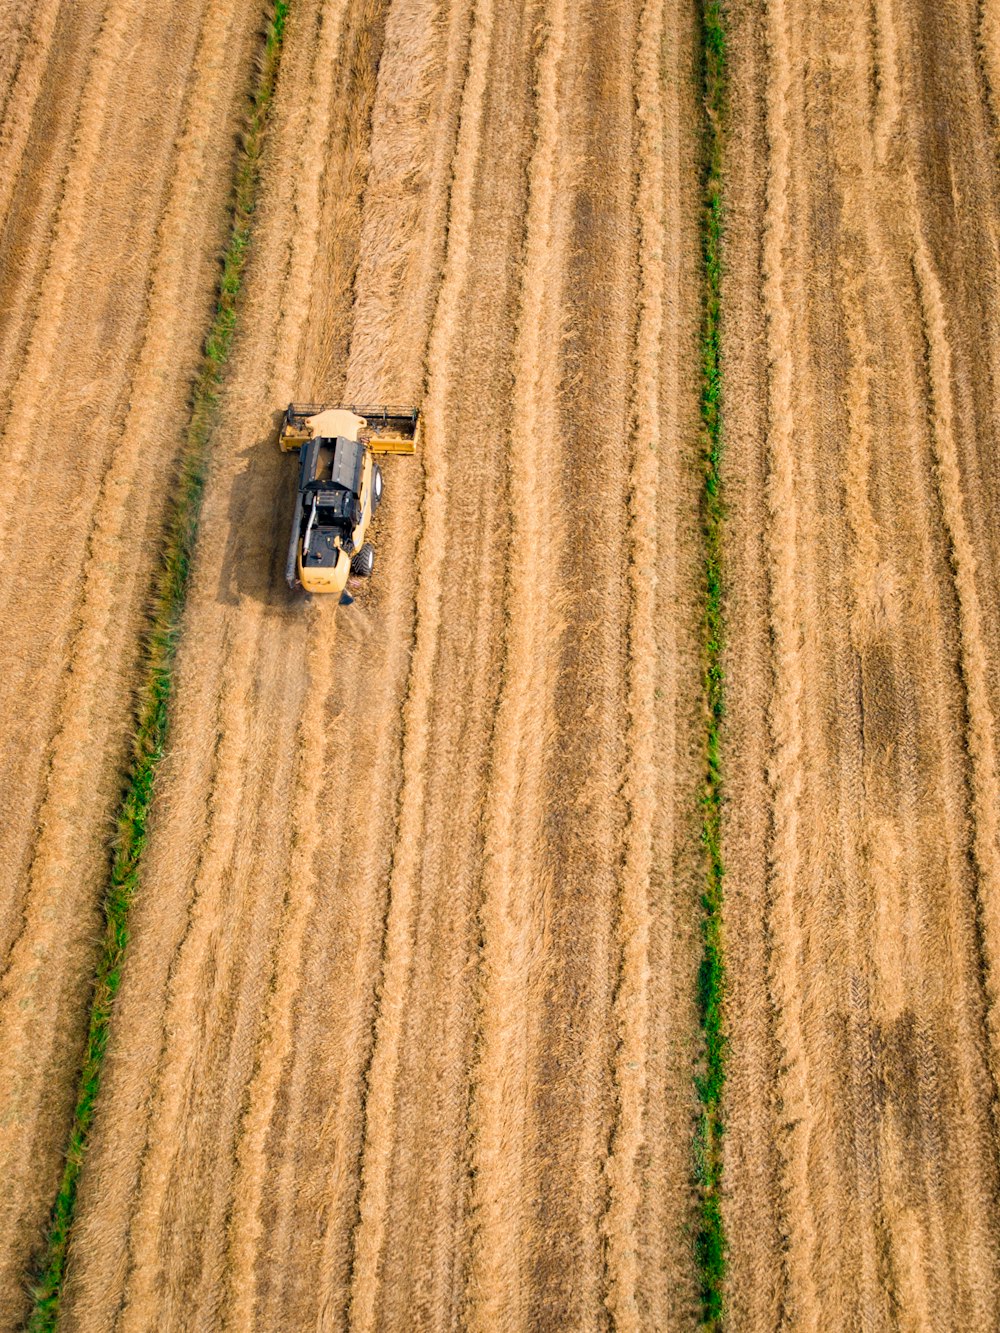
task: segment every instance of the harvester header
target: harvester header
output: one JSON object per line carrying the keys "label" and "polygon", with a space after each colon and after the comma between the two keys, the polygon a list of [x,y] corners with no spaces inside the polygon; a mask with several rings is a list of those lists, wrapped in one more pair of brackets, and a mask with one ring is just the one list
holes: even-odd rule
{"label": "harvester header", "polygon": [[415,454],[421,428],[418,408],[381,405],[315,404],[293,403],[288,406],[280,437],[281,448],[285,451],[300,449],[303,444],[324,434],[331,424],[328,413],[348,413],[360,419],[356,437],[375,454]]}

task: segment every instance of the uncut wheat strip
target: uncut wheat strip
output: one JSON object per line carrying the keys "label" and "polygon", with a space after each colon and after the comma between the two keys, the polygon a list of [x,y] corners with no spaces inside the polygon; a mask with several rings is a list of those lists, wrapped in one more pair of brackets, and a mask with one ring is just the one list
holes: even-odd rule
{"label": "uncut wheat strip", "polygon": [[[359,198],[363,195],[365,179],[370,166],[374,101],[390,0],[367,0],[354,17],[346,57],[350,64],[350,92],[343,109],[343,147],[337,159],[339,169],[326,178],[323,194],[323,208],[336,207],[335,217],[340,216],[339,201],[344,198]],[[320,398],[326,393],[326,385],[343,381],[344,367],[349,357],[352,322],[349,315],[340,313],[339,303],[332,288],[321,286],[315,292],[303,357]],[[329,239],[350,255],[349,263],[353,274],[357,264],[360,219],[356,211],[342,237],[335,235]]]}
{"label": "uncut wheat strip", "polygon": [[[51,45],[62,0],[49,0],[29,8],[19,3],[3,7],[6,12],[0,12],[0,33],[4,33],[3,55],[0,59],[0,147],[0,236],[4,231],[29,135],[31,131],[40,90],[51,59]],[[17,43],[12,37],[19,20],[27,13],[29,25]]]}
{"label": "uncut wheat strip", "polygon": [[453,172],[444,273],[427,353],[427,390],[424,408],[425,489],[422,510],[423,534],[418,545],[415,640],[403,717],[402,783],[389,889],[389,902],[374,1049],[368,1075],[359,1219],[355,1234],[349,1321],[352,1328],[367,1329],[374,1327],[385,1226],[393,1136],[395,1088],[412,951],[412,923],[426,790],[426,765],[443,580],[443,546],[438,537],[447,515],[447,403],[451,380],[452,351],[462,334],[461,303],[469,269],[470,236],[474,223],[474,192],[491,55],[494,10],[492,0],[478,0],[474,12],[468,73],[463,94]]}
{"label": "uncut wheat strip", "polygon": [[769,851],[769,894],[768,925],[772,939],[769,980],[778,1037],[785,1057],[781,1089],[783,1206],[787,1247],[784,1263],[787,1284],[804,1327],[815,1326],[819,1307],[812,1273],[817,1236],[810,1200],[809,1140],[814,1116],[806,1070],[807,1048],[803,1028],[803,1006],[796,963],[804,946],[795,901],[800,870],[799,809],[803,786],[802,694],[803,684],[801,611],[797,594],[798,518],[795,471],[794,330],[786,295],[785,249],[789,242],[789,201],[791,138],[788,121],[793,71],[785,0],[768,0],[765,23],[770,58],[766,121],[768,159],[762,263],[764,308],[767,321],[768,414],[767,439],[768,572],[774,679],[769,715],[772,750],[769,778],[772,794],[772,828]]}
{"label": "uncut wheat strip", "polygon": [[[359,261],[358,288],[366,293],[364,320],[356,317],[351,346],[352,365],[359,333],[364,338],[366,370],[353,372],[359,402],[386,392],[408,403],[417,392],[417,368],[423,366],[436,286],[429,276],[442,270],[449,191],[461,96],[468,59],[472,7],[467,0],[409,0],[390,7],[380,74],[385,70],[385,94],[378,96],[373,114],[371,175],[364,208],[365,226]],[[378,239],[383,231],[408,237],[406,243],[390,246]],[[393,255],[390,274],[385,274],[385,253]]]}
{"label": "uncut wheat strip", "polygon": [[545,899],[544,872],[536,861],[542,765],[550,731],[551,657],[559,632],[551,620],[552,555],[558,548],[558,526],[551,501],[551,456],[557,442],[557,397],[561,369],[558,338],[566,239],[559,189],[573,168],[565,159],[565,112],[558,99],[571,42],[566,0],[553,0],[542,20],[535,86],[536,137],[529,172],[525,245],[515,353],[509,483],[512,530],[502,683],[494,730],[492,769],[484,819],[479,1028],[471,1105],[471,1250],[466,1282],[466,1321],[471,1329],[519,1327],[527,1306],[526,1258],[528,1217],[526,1183],[529,1124],[528,1064],[531,1008],[537,999],[538,963],[545,940],[539,914]]}
{"label": "uncut wheat strip", "polygon": [[[332,95],[344,52],[351,0],[323,0],[319,12],[318,32],[315,41],[316,56],[311,70],[316,84],[306,102],[305,125],[296,146],[302,164],[286,223],[290,240],[290,258],[282,310],[282,330],[278,335],[274,375],[277,382],[292,384],[297,398],[303,396],[299,370],[302,345],[307,333],[306,313],[311,309],[312,285],[323,235],[324,213],[320,206],[322,188],[330,167],[338,158],[326,148],[333,108],[339,109],[339,100]],[[294,326],[297,336],[288,336]]]}
{"label": "uncut wheat strip", "polygon": [[[66,891],[66,875],[92,886],[93,873],[79,874],[81,858],[95,851],[90,831],[104,816],[94,799],[106,796],[102,770],[107,765],[109,670],[125,650],[123,629],[133,626],[134,615],[126,613],[141,587],[141,572],[150,573],[137,547],[163,498],[146,482],[145,471],[158,445],[176,450],[187,389],[186,365],[179,365],[172,386],[177,429],[172,436],[164,430],[164,390],[178,361],[175,348],[188,343],[187,367],[197,359],[198,319],[206,291],[190,282],[189,243],[199,202],[203,212],[196,231],[200,234],[211,225],[209,213],[223,202],[200,185],[207,166],[204,150],[233,73],[222,57],[232,42],[237,6],[231,3],[208,10],[197,64],[208,76],[197,81],[174,169],[174,187],[158,232],[146,339],[132,382],[132,404],[99,492],[75,622],[51,750],[28,890],[28,913],[6,977],[17,1012],[15,1030],[4,1044],[9,1078],[15,1065],[11,1054],[24,1044],[30,1067],[46,1072],[39,1053],[50,1018],[33,1003],[31,1022],[25,1023],[26,993],[15,986],[18,953],[53,959],[75,942],[68,921],[81,907]],[[0,1032],[10,1020],[5,1001],[0,1007]],[[33,918],[32,903],[43,902],[41,920]],[[44,991],[54,994],[47,979]]]}
{"label": "uncut wheat strip", "polygon": [[644,1121],[648,1079],[650,996],[649,954],[651,921],[650,888],[657,795],[657,743],[656,690],[660,687],[660,636],[657,625],[658,501],[660,418],[660,361],[664,319],[665,176],[662,143],[665,130],[661,62],[664,27],[664,6],[648,1],[641,10],[635,72],[638,154],[636,204],[639,226],[639,303],[632,404],[634,419],[630,484],[629,545],[628,710],[626,752],[629,758],[625,781],[628,822],[621,880],[618,931],[622,960],[614,1006],[618,1039],[614,1075],[617,1117],[606,1169],[610,1194],[602,1228],[607,1240],[608,1289],[606,1301],[617,1329],[638,1330],[643,1322],[637,1299],[640,1241],[636,1229],[642,1190],[638,1161],[645,1137]]}

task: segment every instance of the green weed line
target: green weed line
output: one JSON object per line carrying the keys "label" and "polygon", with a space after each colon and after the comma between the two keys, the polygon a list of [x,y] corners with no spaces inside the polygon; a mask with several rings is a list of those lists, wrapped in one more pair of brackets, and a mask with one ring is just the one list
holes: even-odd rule
{"label": "green weed line", "polygon": [[152,606],[129,765],[117,818],[109,881],[104,902],[104,935],[97,963],[88,1030],[77,1099],[61,1182],[53,1207],[46,1244],[32,1285],[33,1307],[26,1327],[33,1333],[57,1328],[70,1232],[109,1037],[111,1016],[129,936],[128,913],[137,887],[155,779],[166,741],[174,659],[197,531],[211,437],[217,415],[223,377],[236,329],[239,293],[249,253],[265,132],[275,87],[290,0],[276,0],[266,26],[235,171],[231,226],[217,291],[216,311],[204,344],[202,364],[193,389],[191,415]]}
{"label": "green weed line", "polygon": [[704,1039],[703,1063],[695,1079],[699,1108],[695,1136],[695,1170],[700,1199],[696,1251],[703,1327],[713,1331],[722,1327],[726,1248],[721,1205],[722,1183],[722,1099],[725,1077],[726,1043],[723,1018],[726,977],[722,934],[723,866],[721,847],[722,781],[720,737],[724,713],[723,507],[720,472],[722,444],[720,351],[720,305],[722,232],[722,141],[726,91],[726,53],[723,0],[702,0],[705,144],[702,246],[704,301],[701,341],[701,417],[705,467],[702,512],[705,553],[706,595],[704,619],[704,692],[707,705],[706,767],[702,801],[702,839],[706,855],[706,877],[702,901],[703,954],[698,975],[698,1004]]}

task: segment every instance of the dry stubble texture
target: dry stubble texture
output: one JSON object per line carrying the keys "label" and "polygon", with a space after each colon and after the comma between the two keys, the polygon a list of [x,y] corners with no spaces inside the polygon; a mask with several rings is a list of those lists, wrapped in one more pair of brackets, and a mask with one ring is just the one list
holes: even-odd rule
{"label": "dry stubble texture", "polygon": [[0,947],[2,951],[0,1161],[4,1185],[0,1214],[0,1323],[6,1325],[24,1309],[23,1277],[41,1237],[59,1176],[85,1030],[112,819],[125,753],[140,637],[169,491],[183,441],[188,397],[216,282],[215,255],[223,237],[241,92],[248,82],[258,16],[232,0],[180,4],[173,17],[127,5],[39,5],[6,22],[0,129],[0,402],[5,462],[0,557],[9,573],[0,592],[0,709],[0,782],[9,794],[0,841]]}
{"label": "dry stubble texture", "polygon": [[[64,1316],[69,1329],[169,1327],[406,1327],[607,1325],[608,1303],[656,1325],[692,1319],[689,1153],[697,905],[698,621],[694,14],[629,5],[610,15],[567,0],[522,7],[470,0],[317,0],[295,6],[286,39],[244,322],[209,484],[178,672],[175,716],[72,1250]],[[290,601],[280,580],[293,465],[273,448],[274,409],[293,396],[424,401],[423,456],[387,463],[375,580],[348,612]]]}
{"label": "dry stubble texture", "polygon": [[730,970],[726,1164],[730,1318],[740,1328],[894,1328],[991,1326],[998,1321],[996,1075],[998,596],[995,411],[998,164],[990,82],[991,14],[969,3],[907,8],[886,0],[859,9],[773,0],[765,8],[733,6],[724,334],[729,532],[727,930]]}

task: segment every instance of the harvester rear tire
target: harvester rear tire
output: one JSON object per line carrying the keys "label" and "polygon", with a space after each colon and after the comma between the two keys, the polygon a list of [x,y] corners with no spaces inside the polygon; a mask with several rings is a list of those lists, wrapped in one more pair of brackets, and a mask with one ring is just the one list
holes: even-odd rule
{"label": "harvester rear tire", "polygon": [[351,564],[351,574],[356,577],[369,578],[373,572],[374,562],[374,549],[371,543],[365,542],[353,558]]}

